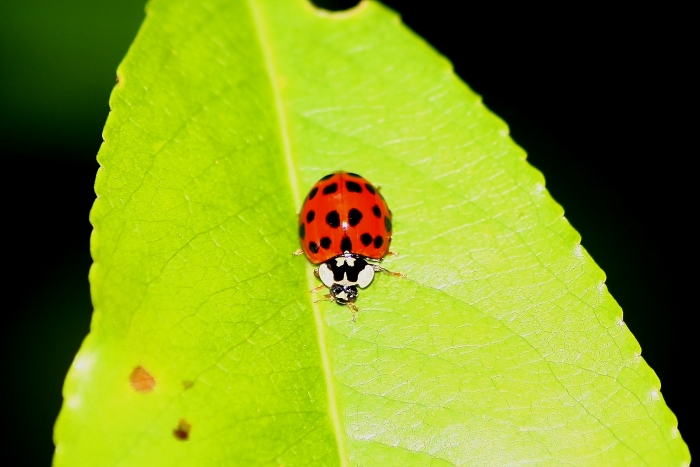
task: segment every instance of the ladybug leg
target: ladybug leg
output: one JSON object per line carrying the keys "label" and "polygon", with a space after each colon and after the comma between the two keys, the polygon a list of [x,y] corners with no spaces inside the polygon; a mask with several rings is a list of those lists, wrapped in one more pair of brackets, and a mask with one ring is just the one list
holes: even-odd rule
{"label": "ladybug leg", "polygon": [[[327,287],[323,284],[321,284],[321,285],[317,287],[310,290],[309,293],[314,293],[318,292],[322,290]],[[328,294],[327,296],[329,296]]]}
{"label": "ladybug leg", "polygon": [[314,274],[316,278],[320,278],[319,272],[319,268],[315,268],[314,270]]}
{"label": "ladybug leg", "polygon": [[383,272],[395,277],[406,277],[406,275],[402,273],[390,271],[378,265],[373,265],[375,272]]}
{"label": "ladybug leg", "polygon": [[400,255],[396,252],[392,251],[388,251],[386,254],[386,256],[389,256],[394,257]]}
{"label": "ladybug leg", "polygon": [[322,299],[313,300],[315,301],[313,302],[316,303],[323,301],[330,301],[334,302],[335,300],[333,299],[331,294],[325,294]]}

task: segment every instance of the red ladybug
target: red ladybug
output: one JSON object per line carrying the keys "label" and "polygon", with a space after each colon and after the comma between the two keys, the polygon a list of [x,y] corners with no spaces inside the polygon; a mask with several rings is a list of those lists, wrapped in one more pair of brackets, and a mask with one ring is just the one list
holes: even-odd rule
{"label": "red ladybug", "polygon": [[376,271],[386,271],[377,264],[388,252],[392,230],[392,214],[383,197],[371,183],[358,174],[340,171],[321,178],[312,188],[306,198],[299,217],[299,235],[303,251],[312,263],[321,265],[314,272],[330,290],[328,298],[341,305],[346,305],[356,311],[354,304],[358,294],[357,287],[366,288],[372,281]]}

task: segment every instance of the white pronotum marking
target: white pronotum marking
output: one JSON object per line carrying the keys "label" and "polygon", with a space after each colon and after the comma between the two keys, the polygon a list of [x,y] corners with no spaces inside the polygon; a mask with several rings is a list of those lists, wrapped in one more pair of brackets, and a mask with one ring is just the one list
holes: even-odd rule
{"label": "white pronotum marking", "polygon": [[336,258],[336,266],[338,267],[342,267],[344,263],[347,263],[349,267],[353,267],[355,262],[355,258],[353,257],[348,257],[342,256]]}
{"label": "white pronotum marking", "polygon": [[369,264],[358,274],[358,280],[357,285],[362,288],[366,288],[372,281],[375,273],[374,268]]}
{"label": "white pronotum marking", "polygon": [[329,267],[325,263],[319,266],[318,271],[319,277],[325,286],[330,288],[334,282],[334,277],[333,273]]}

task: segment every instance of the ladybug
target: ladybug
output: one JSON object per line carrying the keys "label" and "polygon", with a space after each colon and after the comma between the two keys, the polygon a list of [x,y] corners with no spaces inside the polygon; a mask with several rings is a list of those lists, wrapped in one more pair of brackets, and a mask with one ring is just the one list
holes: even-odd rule
{"label": "ladybug", "polygon": [[381,194],[368,180],[355,173],[340,171],[321,178],[311,189],[305,200],[299,215],[299,235],[303,251],[312,263],[321,265],[313,272],[324,283],[313,292],[327,286],[330,292],[325,298],[358,311],[354,304],[358,295],[358,288],[366,288],[372,282],[375,272],[384,271],[397,276],[402,274],[388,272],[377,264],[388,252],[392,231],[392,214]]}

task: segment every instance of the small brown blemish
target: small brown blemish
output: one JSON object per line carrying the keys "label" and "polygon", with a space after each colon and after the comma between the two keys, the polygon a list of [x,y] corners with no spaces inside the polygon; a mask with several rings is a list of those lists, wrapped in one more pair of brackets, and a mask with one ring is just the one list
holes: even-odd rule
{"label": "small brown blemish", "polygon": [[133,389],[141,393],[149,393],[155,388],[156,382],[153,376],[139,364],[132,372],[130,376],[130,383]]}
{"label": "small brown blemish", "polygon": [[188,440],[192,425],[184,419],[180,419],[177,428],[173,432],[174,436],[178,439],[183,441]]}
{"label": "small brown blemish", "polygon": [[183,390],[191,389],[190,388],[194,385],[194,381],[186,380],[182,381]]}

